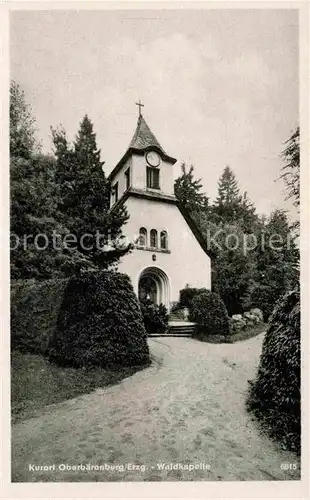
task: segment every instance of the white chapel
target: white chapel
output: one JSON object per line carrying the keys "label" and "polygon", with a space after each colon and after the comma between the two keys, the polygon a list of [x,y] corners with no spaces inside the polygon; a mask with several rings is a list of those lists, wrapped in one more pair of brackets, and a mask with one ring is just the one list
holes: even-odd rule
{"label": "white chapel", "polygon": [[174,194],[173,166],[177,160],[165,152],[148,126],[139,108],[139,115],[136,130],[126,152],[109,175],[111,183],[111,210],[119,204],[125,204],[130,217],[122,232],[132,241],[134,235],[140,234],[136,248],[121,258],[118,270],[130,276],[136,294],[142,300],[147,296],[156,304],[162,303],[170,310],[172,303],[179,301],[179,291],[186,286],[211,289],[211,262],[206,245],[198,229],[188,214],[178,202]]}

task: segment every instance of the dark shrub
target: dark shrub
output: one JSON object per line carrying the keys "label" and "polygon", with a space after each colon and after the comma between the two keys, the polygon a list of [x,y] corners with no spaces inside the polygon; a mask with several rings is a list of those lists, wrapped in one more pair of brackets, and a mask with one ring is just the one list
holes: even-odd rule
{"label": "dark shrub", "polygon": [[71,278],[65,290],[57,325],[57,327],[49,346],[49,353],[51,359],[62,365],[83,366],[97,365],[105,367],[116,365],[131,366],[149,363],[149,354],[145,330],[139,304],[128,276],[115,272],[104,271],[99,274],[90,273],[80,277]]}
{"label": "dark shrub", "polygon": [[179,307],[182,308],[187,307],[190,311],[193,298],[203,292],[208,290],[204,288],[193,288],[186,286],[184,289],[180,290],[180,294]]}
{"label": "dark shrub", "polygon": [[264,321],[267,323],[279,298],[279,288],[276,282],[267,285],[257,285],[254,289],[251,295],[251,302],[253,307],[259,308],[262,310],[264,317]]}
{"label": "dark shrub", "polygon": [[257,377],[251,386],[247,402],[248,409],[253,411],[271,435],[281,441],[284,447],[299,452],[300,448],[300,295],[298,290],[286,294],[277,304],[270,318],[269,325],[264,340]]}
{"label": "dark shrub", "polygon": [[171,302],[170,305],[170,313],[178,312],[181,308],[180,303],[177,301],[173,302]]}
{"label": "dark shrub", "polygon": [[196,324],[196,336],[202,340],[211,335],[216,335],[229,336],[230,332],[228,314],[225,306],[219,295],[213,292],[206,290],[197,295],[192,299],[191,318]]}
{"label": "dark shrub", "polygon": [[17,350],[37,354],[45,354],[49,342],[56,328],[58,315],[61,305],[63,294],[68,281],[67,279],[58,279],[56,280],[39,281],[31,280],[15,280],[11,282],[11,347],[12,351]]}
{"label": "dark shrub", "polygon": [[167,308],[163,304],[155,305],[152,303],[144,302],[140,303],[145,328],[148,333],[162,333],[166,331],[168,327],[168,317]]}

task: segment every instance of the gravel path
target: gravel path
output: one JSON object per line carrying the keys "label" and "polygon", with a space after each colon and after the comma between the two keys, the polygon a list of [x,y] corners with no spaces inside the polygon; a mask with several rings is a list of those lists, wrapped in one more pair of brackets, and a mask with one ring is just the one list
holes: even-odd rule
{"label": "gravel path", "polygon": [[[213,480],[282,480],[299,478],[299,461],[293,453],[284,451],[259,432],[257,425],[245,411],[244,404],[247,380],[254,376],[261,350],[263,334],[252,339],[234,344],[207,344],[188,338],[161,338],[148,340],[154,361],[151,367],[137,373],[120,384],[45,408],[29,419],[14,425],[12,431],[12,452],[13,481],[118,481]],[[119,470],[69,470],[73,466],[89,464],[106,467],[117,466]],[[297,470],[283,471],[281,464],[297,464]],[[49,470],[35,471],[33,466],[48,466]],[[192,471],[181,469],[185,464],[197,467]],[[167,463],[168,469],[160,470]]]}

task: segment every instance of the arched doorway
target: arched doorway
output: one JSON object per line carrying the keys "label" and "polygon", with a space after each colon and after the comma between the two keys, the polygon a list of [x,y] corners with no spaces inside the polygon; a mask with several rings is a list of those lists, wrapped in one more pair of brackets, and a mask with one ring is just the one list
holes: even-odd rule
{"label": "arched doorway", "polygon": [[140,301],[144,301],[147,299],[151,300],[152,302],[156,304],[157,302],[157,284],[153,277],[149,276],[142,276],[139,281],[139,299]]}
{"label": "arched doorway", "polygon": [[139,300],[144,300],[148,298],[150,300],[155,304],[164,304],[169,310],[170,296],[170,289],[169,280],[165,272],[160,269],[156,267],[148,267],[141,272],[139,279],[138,288],[138,292]]}

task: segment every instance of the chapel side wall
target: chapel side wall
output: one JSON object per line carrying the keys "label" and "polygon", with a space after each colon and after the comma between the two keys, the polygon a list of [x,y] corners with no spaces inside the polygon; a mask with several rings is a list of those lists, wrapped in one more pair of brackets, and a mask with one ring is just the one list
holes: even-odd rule
{"label": "chapel side wall", "polygon": [[[143,226],[148,230],[148,236],[151,229],[155,229],[159,232],[165,229],[168,233],[168,247],[171,253],[165,253],[134,249],[131,253],[123,257],[119,265],[119,271],[129,274],[136,292],[138,292],[138,282],[141,272],[147,267],[152,266],[159,267],[167,274],[170,284],[170,301],[179,301],[179,291],[187,285],[199,288],[203,287],[211,289],[211,260],[201,247],[176,205],[131,197],[125,202],[131,217],[122,232],[131,239],[139,232],[139,228]],[[152,255],[156,255],[156,261],[152,261]]]}
{"label": "chapel side wall", "polygon": [[118,181],[118,199],[121,199],[120,198],[126,190],[126,184],[125,175],[124,175],[126,171],[130,166],[131,170],[131,178],[133,175],[133,167],[132,162],[130,157],[124,164],[121,168],[119,172],[116,174],[112,181],[112,186],[114,186]]}

